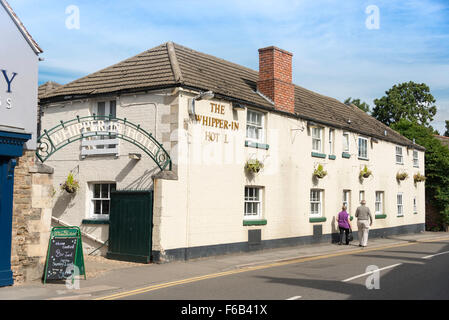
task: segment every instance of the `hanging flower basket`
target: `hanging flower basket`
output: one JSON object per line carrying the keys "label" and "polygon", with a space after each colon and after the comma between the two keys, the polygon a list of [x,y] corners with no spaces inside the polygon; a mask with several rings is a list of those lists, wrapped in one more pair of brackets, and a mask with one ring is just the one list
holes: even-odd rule
{"label": "hanging flower basket", "polygon": [[365,179],[372,175],[372,172],[368,169],[366,165],[365,165],[363,170],[360,171],[359,176],[361,178],[365,178]]}
{"label": "hanging flower basket", "polygon": [[413,178],[414,178],[414,182],[416,183],[418,182],[422,182],[426,180],[426,177],[423,175],[419,173],[415,174]]}
{"label": "hanging flower basket", "polygon": [[67,178],[65,182],[62,184],[61,185],[61,189],[71,194],[75,193],[79,188],[79,184],[77,180],[75,180],[72,173],[69,173]]}
{"label": "hanging flower basket", "polygon": [[396,179],[402,181],[408,178],[408,174],[405,172],[398,173],[400,172],[398,172],[396,176]]}
{"label": "hanging flower basket", "polygon": [[245,165],[245,170],[246,170],[251,173],[257,173],[264,167],[263,163],[256,159],[255,160],[251,159],[252,160],[248,160]]}
{"label": "hanging flower basket", "polygon": [[327,174],[327,170],[326,172],[321,164],[319,164],[317,168],[314,170],[313,175],[315,177],[320,179],[324,178]]}

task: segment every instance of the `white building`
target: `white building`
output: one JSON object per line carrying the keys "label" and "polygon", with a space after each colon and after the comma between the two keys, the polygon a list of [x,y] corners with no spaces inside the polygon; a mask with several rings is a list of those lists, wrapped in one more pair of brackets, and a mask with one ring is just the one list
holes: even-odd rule
{"label": "white building", "polygon": [[[417,172],[424,174],[424,148],[420,147],[357,108],[292,84],[292,54],[274,47],[259,49],[259,72],[168,42],[117,64],[60,87],[41,97],[42,125],[55,146],[39,142],[42,159],[54,169],[54,220],[62,224],[80,226],[86,236],[89,252],[106,243],[102,250],[106,251],[110,228],[109,219],[111,190],[154,189],[152,208],[151,256],[154,261],[166,261],[257,249],[331,241],[338,228],[335,218],[344,202],[352,216],[361,199],[365,199],[375,218],[370,237],[424,231],[425,214],[424,183],[415,183],[413,177]],[[79,182],[80,188],[74,195],[59,189],[70,171]],[[258,173],[252,174],[245,169],[245,164],[258,159],[264,166]],[[163,150],[139,132],[142,128],[163,145]],[[323,178],[313,177],[314,170],[322,168],[328,174]],[[164,154],[165,149],[170,156],[170,163],[156,157]],[[408,179],[398,181],[397,173],[408,173]],[[362,170],[368,170],[372,173],[367,179],[360,176]],[[146,239],[134,239],[134,246]],[[127,122],[140,127],[126,127]]]}
{"label": "white building", "polygon": [[0,0],[0,42],[1,46],[0,55],[0,286],[11,285],[15,282],[19,282],[40,273],[48,243],[48,239],[51,215],[51,208],[47,208],[43,201],[45,187],[43,182],[45,178],[49,188],[51,170],[44,166],[35,165],[34,161],[36,148],[38,81],[38,71],[39,55],[43,51],[33,39],[11,7],[5,0]]}

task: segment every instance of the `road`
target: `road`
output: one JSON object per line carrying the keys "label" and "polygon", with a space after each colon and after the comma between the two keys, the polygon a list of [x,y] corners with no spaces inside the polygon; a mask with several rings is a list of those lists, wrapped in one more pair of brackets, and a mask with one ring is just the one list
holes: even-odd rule
{"label": "road", "polygon": [[305,258],[224,272],[155,285],[107,296],[101,299],[146,300],[314,300],[336,300],[340,299],[369,300],[411,299],[415,300],[438,299],[449,299],[449,240],[438,240],[434,241],[410,243],[375,249],[354,247],[350,252],[326,255],[312,258]]}

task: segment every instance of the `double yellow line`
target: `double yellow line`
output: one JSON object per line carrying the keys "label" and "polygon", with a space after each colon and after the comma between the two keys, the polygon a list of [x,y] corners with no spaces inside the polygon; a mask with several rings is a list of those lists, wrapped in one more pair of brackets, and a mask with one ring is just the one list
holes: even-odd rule
{"label": "double yellow line", "polygon": [[149,286],[129,291],[114,294],[107,296],[97,298],[94,300],[112,300],[119,299],[135,295],[149,292],[161,289],[199,281],[203,280],[216,278],[236,274],[258,270],[298,263],[323,259],[353,254],[356,253],[362,253],[398,247],[408,246],[428,242],[434,242],[444,240],[449,240],[449,237],[444,237],[435,239],[418,241],[372,248],[368,249],[362,249],[352,250],[330,254],[308,257],[291,259],[262,265],[242,268],[234,270],[210,274],[208,275],[193,277],[185,279]]}

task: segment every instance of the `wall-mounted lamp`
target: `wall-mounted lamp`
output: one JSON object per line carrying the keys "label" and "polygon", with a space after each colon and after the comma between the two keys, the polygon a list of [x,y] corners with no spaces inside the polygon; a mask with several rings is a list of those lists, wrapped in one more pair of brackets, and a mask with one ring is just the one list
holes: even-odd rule
{"label": "wall-mounted lamp", "polygon": [[129,153],[129,158],[133,160],[140,160],[142,155],[138,153]]}
{"label": "wall-mounted lamp", "polygon": [[205,91],[207,92],[202,92],[198,95],[191,99],[189,99],[189,110],[188,108],[189,115],[194,115],[195,113],[195,101],[205,100],[209,100],[213,98],[214,97],[214,93],[211,91]]}

